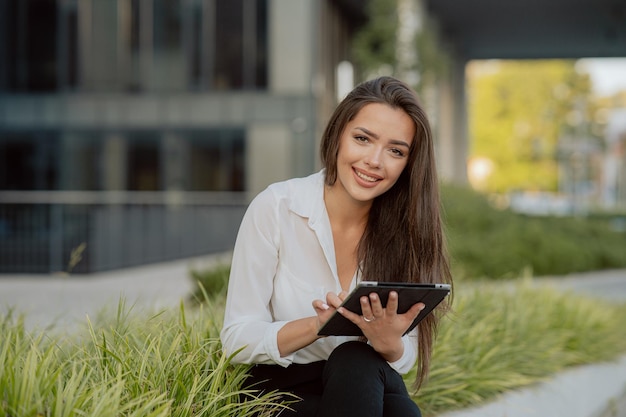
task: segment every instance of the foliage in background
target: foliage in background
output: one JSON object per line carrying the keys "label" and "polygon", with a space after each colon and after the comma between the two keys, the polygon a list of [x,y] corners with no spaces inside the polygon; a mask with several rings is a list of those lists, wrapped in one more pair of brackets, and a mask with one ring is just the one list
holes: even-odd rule
{"label": "foliage in background", "polygon": [[352,52],[355,63],[360,70],[360,78],[364,79],[369,78],[369,74],[378,73],[382,67],[389,67],[388,73],[391,74],[396,62],[396,54],[395,43],[398,24],[397,5],[397,0],[368,0],[366,8],[368,19],[367,23],[359,30],[354,39],[352,46]]}
{"label": "foliage in background", "polygon": [[606,122],[607,111],[614,109],[626,108],[626,90],[623,90],[606,97],[600,97],[596,99],[599,112],[597,112],[595,116],[599,123]]}
{"label": "foliage in background", "polygon": [[200,303],[208,299],[219,303],[219,297],[225,294],[228,284],[230,269],[229,265],[223,263],[217,265],[212,269],[194,270],[190,271],[190,274],[192,281],[198,284],[189,298],[192,303]]}
{"label": "foliage in background", "polygon": [[516,277],[526,270],[530,270],[534,276],[559,275],[577,272],[626,267],[626,232],[614,227],[616,221],[626,220],[626,213],[602,216],[576,217],[530,217],[494,208],[485,196],[466,187],[447,185],[442,187],[442,201],[448,242],[455,278],[487,278],[496,279]]}
{"label": "foliage in background", "polygon": [[[419,93],[423,93],[426,87],[434,85],[438,79],[446,76],[450,65],[448,56],[443,50],[435,26],[425,13],[417,18],[421,19],[413,44],[415,51],[415,62],[399,64],[396,50],[399,25],[399,0],[368,0],[366,11],[368,20],[359,30],[355,37],[351,46],[352,57],[356,66],[358,80],[364,80],[380,75],[393,75],[403,78],[401,73],[408,71],[414,71],[418,76],[417,80],[402,79],[407,82],[416,81],[417,85],[410,85]],[[397,68],[402,65],[409,67],[403,68]]]}
{"label": "foliage in background", "polygon": [[[421,94],[425,92],[425,87],[431,85],[436,85],[439,80],[444,79],[448,76],[451,65],[451,57],[442,50],[443,44],[432,21],[426,19],[422,25],[422,29],[417,35],[415,41],[415,47],[417,51],[417,59],[416,68],[420,74],[420,83],[416,88],[417,92]],[[426,103],[432,105],[435,103]]]}
{"label": "foliage in background", "polygon": [[599,144],[598,136],[603,132],[594,125],[595,105],[591,99],[591,82],[588,74],[577,72],[574,61],[552,60],[548,61],[483,61],[471,62],[467,67],[468,113],[471,158],[485,158],[493,162],[493,170],[483,183],[475,185],[483,191],[503,193],[518,189],[554,191],[558,190],[557,145],[559,139],[577,136],[596,139]]}

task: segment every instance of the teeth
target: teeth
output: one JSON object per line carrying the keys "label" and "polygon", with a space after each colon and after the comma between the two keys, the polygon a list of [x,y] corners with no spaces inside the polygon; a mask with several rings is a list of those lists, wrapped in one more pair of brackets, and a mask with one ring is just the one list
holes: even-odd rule
{"label": "teeth", "polygon": [[374,182],[378,180],[377,179],[366,175],[360,172],[356,171],[357,176],[358,176],[363,179],[370,182]]}

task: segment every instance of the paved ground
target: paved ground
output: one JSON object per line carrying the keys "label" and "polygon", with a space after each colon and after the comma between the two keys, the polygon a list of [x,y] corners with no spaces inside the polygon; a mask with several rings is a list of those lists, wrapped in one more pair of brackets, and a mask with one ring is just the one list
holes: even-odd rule
{"label": "paved ground", "polygon": [[105,311],[115,311],[122,297],[127,305],[150,310],[176,306],[192,292],[194,285],[188,272],[193,269],[203,269],[225,258],[224,254],[144,266],[109,272],[81,275],[18,275],[0,274],[0,312],[3,313],[10,309],[25,315],[25,323],[29,329],[50,327],[61,328],[85,323],[87,315],[92,318]]}
{"label": "paved ground", "polygon": [[[40,328],[54,325],[56,329],[70,328],[80,323],[84,323],[87,316],[94,317],[103,311],[116,309],[121,297],[140,308],[158,309],[176,306],[190,294],[194,285],[188,274],[191,269],[202,269],[228,257],[223,255],[172,262],[97,274],[64,276],[56,275],[0,275],[0,314],[10,308],[26,315],[26,325],[30,328]],[[626,417],[626,356],[618,361],[573,369],[558,375],[545,383],[528,389],[511,392],[480,408],[463,410],[439,417]],[[587,294],[610,301],[626,301],[626,270],[616,270],[572,275],[556,279],[544,278],[534,280],[535,285],[546,285]]]}
{"label": "paved ground", "polygon": [[554,278],[546,277],[535,279],[536,285],[547,285],[565,290],[569,290],[611,301],[626,302],[626,270],[609,270],[586,273],[572,274],[565,277],[558,277]]}
{"label": "paved ground", "polygon": [[505,394],[490,403],[483,406],[444,414],[438,417],[626,417],[626,355],[618,361],[574,368],[557,375],[545,382],[529,388],[513,391]]}

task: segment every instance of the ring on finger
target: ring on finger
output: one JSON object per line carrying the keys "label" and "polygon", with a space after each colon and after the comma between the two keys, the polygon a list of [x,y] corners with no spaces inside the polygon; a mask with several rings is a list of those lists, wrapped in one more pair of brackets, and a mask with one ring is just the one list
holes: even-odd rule
{"label": "ring on finger", "polygon": [[373,318],[369,319],[364,316],[363,315],[363,320],[368,323],[372,322],[376,320],[376,317],[371,317]]}

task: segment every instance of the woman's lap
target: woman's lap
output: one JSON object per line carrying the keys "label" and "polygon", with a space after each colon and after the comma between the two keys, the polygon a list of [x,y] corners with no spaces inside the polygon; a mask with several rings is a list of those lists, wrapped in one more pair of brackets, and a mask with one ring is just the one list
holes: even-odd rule
{"label": "woman's lap", "polygon": [[367,344],[360,342],[348,342],[339,346],[331,355],[328,360],[303,365],[295,364],[285,368],[275,365],[257,365],[253,367],[247,385],[252,388],[268,391],[278,390],[292,393],[303,399],[289,405],[294,411],[286,410],[280,413],[280,417],[294,416],[307,417],[321,416],[326,417],[338,416],[347,417],[352,416],[403,417],[420,416],[419,408],[410,398],[401,376],[389,366],[387,362]]}

